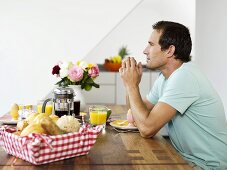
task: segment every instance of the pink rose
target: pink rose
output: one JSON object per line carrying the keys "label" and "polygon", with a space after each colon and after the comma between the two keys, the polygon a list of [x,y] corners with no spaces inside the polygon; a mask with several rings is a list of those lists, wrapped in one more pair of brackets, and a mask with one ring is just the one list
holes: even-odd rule
{"label": "pink rose", "polygon": [[68,76],[71,81],[74,82],[80,81],[83,77],[83,69],[77,66],[73,66],[69,71]]}
{"label": "pink rose", "polygon": [[92,68],[88,70],[88,73],[90,77],[95,78],[98,76],[99,76],[99,69],[97,64],[95,65],[92,67],[90,67]]}

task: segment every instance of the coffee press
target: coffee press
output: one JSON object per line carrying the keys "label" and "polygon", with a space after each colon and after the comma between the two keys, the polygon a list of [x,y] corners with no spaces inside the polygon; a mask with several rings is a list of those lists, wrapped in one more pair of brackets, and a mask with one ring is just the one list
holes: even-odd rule
{"label": "coffee press", "polygon": [[42,111],[44,113],[45,113],[45,109],[47,102],[53,100],[53,102],[54,114],[60,117],[64,115],[74,115],[74,92],[72,88],[64,87],[59,87],[53,90],[53,95],[54,93],[53,99],[51,98],[46,99],[43,104]]}

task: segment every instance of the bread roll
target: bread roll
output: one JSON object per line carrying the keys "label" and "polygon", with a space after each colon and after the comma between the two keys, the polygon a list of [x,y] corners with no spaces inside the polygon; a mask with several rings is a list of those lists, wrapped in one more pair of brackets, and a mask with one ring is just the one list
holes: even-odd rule
{"label": "bread roll", "polygon": [[29,124],[21,133],[20,136],[26,136],[32,133],[41,134],[47,134],[47,132],[45,130],[41,125],[42,124],[38,124],[33,123]]}
{"label": "bread roll", "polygon": [[67,115],[62,116],[61,119],[60,117],[56,123],[60,129],[61,129],[68,133],[71,132],[78,132],[80,128],[80,124],[78,120],[75,117]]}
{"label": "bread roll", "polygon": [[26,117],[26,121],[28,121],[28,124],[31,124],[35,118],[35,117],[39,115],[39,113],[31,113]]}
{"label": "bread roll", "polygon": [[17,125],[17,130],[20,131],[21,131],[28,126],[28,121],[26,120],[22,120],[18,122]]}
{"label": "bread roll", "polygon": [[44,117],[46,118],[40,119],[42,120],[41,122],[41,126],[47,131],[49,135],[55,135],[64,134],[65,132],[58,127],[51,119],[52,118],[47,117],[49,118]]}
{"label": "bread roll", "polygon": [[56,115],[53,114],[49,116],[52,120],[53,121],[56,123],[59,118],[57,115]]}

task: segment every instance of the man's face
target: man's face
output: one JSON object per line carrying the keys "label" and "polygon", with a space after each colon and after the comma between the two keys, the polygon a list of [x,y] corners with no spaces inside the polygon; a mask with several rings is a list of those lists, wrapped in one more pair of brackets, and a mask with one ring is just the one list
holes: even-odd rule
{"label": "man's face", "polygon": [[165,66],[165,65],[167,62],[166,52],[165,51],[161,51],[161,46],[159,44],[159,39],[162,33],[161,31],[154,30],[151,35],[148,41],[148,45],[145,49],[143,53],[147,56],[147,62],[146,67],[152,69],[160,69]]}

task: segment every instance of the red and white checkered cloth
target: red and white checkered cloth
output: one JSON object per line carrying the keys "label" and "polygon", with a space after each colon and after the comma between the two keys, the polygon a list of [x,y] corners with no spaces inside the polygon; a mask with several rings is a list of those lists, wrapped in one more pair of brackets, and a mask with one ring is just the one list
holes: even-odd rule
{"label": "red and white checkered cloth", "polygon": [[49,135],[31,134],[29,136],[21,137],[12,133],[17,130],[8,126],[2,126],[0,129],[0,138],[1,144],[4,149],[7,153],[32,163],[36,165],[43,164],[56,161],[61,160],[72,157],[88,154],[91,148],[94,144],[98,135],[102,128],[102,126],[98,126],[94,128],[89,127],[89,125],[85,125],[80,128],[79,132],[70,133],[61,135],[51,136]]}

